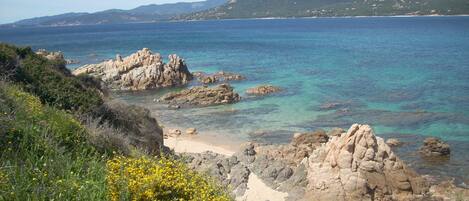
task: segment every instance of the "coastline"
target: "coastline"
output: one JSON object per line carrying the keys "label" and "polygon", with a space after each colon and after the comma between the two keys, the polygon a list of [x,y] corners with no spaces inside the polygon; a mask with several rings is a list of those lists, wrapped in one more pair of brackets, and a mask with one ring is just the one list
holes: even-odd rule
{"label": "coastline", "polygon": [[[178,137],[170,137],[164,140],[164,145],[175,151],[177,153],[200,153],[204,152],[209,151],[223,155],[230,156],[234,154],[236,150],[232,145],[224,146],[220,143],[222,141],[218,139],[218,143],[211,141],[207,138],[196,136],[182,136]],[[288,193],[277,191],[273,189],[268,186],[255,174],[251,173],[248,180],[246,193],[240,197],[236,197],[236,201],[257,201],[261,200],[278,201],[284,201],[288,194]]]}
{"label": "coastline", "polygon": [[278,20],[299,19],[339,19],[360,18],[404,18],[425,17],[469,17],[469,14],[462,14],[458,15],[403,15],[373,16],[369,16],[365,15],[361,16],[322,16],[300,17],[272,17],[250,18],[237,18],[215,19],[210,19],[188,20],[182,20],[166,21],[175,23],[179,22],[183,22],[216,21],[233,21],[254,20]]}
{"label": "coastline", "polygon": [[361,16],[322,16],[300,17],[275,17],[253,18],[238,18],[216,19],[208,19],[186,20],[176,20],[156,21],[152,21],[132,22],[126,23],[104,24],[72,24],[60,25],[46,26],[42,25],[34,26],[22,26],[10,25],[12,23],[0,24],[0,29],[5,29],[28,28],[47,28],[70,27],[91,26],[110,25],[114,25],[137,24],[149,24],[172,23],[197,22],[212,21],[232,21],[255,20],[279,20],[302,19],[341,19],[364,18],[406,18],[429,17],[469,17],[469,14],[460,14],[456,15],[400,15],[378,16],[365,16],[367,15]]}

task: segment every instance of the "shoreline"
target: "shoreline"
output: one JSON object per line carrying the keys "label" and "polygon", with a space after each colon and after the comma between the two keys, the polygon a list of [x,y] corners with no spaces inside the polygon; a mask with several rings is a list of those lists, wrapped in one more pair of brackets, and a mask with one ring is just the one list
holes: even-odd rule
{"label": "shoreline", "polygon": [[11,23],[4,24],[0,24],[0,29],[10,29],[33,28],[49,28],[72,27],[96,26],[107,25],[116,25],[139,24],[149,24],[172,23],[196,22],[213,21],[232,21],[255,20],[278,20],[301,19],[342,19],[365,18],[399,18],[430,17],[469,17],[469,14],[459,14],[457,15],[400,15],[378,16],[365,16],[367,15],[361,16],[321,16],[299,17],[274,17],[252,18],[238,18],[216,19],[209,19],[187,20],[175,20],[159,21],[137,22],[126,23],[106,24],[86,24],[70,25],[40,26],[42,25],[34,26],[11,26],[10,27]]}
{"label": "shoreline", "polygon": [[421,18],[428,17],[469,17],[469,14],[459,14],[457,15],[405,15],[373,16],[360,15],[354,16],[321,16],[299,17],[271,17],[249,18],[237,18],[215,19],[210,19],[188,20],[182,20],[168,21],[166,22],[171,22],[175,23],[179,22],[183,22],[216,21],[233,21],[254,20],[279,20],[300,19],[343,19],[364,18],[412,18],[423,17]]}
{"label": "shoreline", "polygon": [[[220,143],[210,142],[208,138],[204,138],[197,136],[181,136],[177,137],[169,137],[166,139],[164,139],[164,145],[175,151],[177,153],[202,153],[207,151],[211,151],[228,157],[234,154],[236,150],[231,146],[224,146]],[[244,195],[240,197],[236,197],[236,201],[257,201],[261,200],[278,201],[284,201],[288,195],[288,193],[277,191],[268,186],[260,179],[258,175],[251,173],[249,177],[247,185],[247,189]]]}

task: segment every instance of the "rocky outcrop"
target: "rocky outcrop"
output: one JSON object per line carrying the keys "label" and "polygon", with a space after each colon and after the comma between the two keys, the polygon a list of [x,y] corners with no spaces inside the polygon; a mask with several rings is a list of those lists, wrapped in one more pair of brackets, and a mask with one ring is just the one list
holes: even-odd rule
{"label": "rocky outcrop", "polygon": [[184,90],[179,92],[169,93],[165,95],[159,99],[160,102],[178,106],[205,106],[221,104],[228,104],[238,102],[240,99],[240,95],[233,91],[233,89],[230,85],[226,84],[222,84],[215,87],[199,86]]}
{"label": "rocky outcrop", "polygon": [[281,91],[281,88],[270,85],[263,85],[259,86],[252,88],[246,90],[246,94],[260,96],[268,95],[269,94],[276,93]]}
{"label": "rocky outcrop", "polygon": [[48,51],[44,49],[40,49],[35,53],[38,55],[45,57],[46,59],[56,61],[63,62],[66,64],[76,64],[81,63],[77,60],[71,59],[65,59],[63,53],[59,51],[55,52],[48,52]]}
{"label": "rocky outcrop", "polygon": [[63,53],[59,51],[57,52],[48,52],[47,50],[43,49],[38,49],[40,50],[36,51],[36,54],[44,57],[49,60],[61,61],[65,61]]}
{"label": "rocky outcrop", "polygon": [[454,185],[455,184],[451,181],[444,181],[436,185],[435,185],[430,188],[430,192],[435,199],[435,200],[450,201],[468,201],[469,199],[469,189],[465,188],[461,188]]}
{"label": "rocky outcrop", "polygon": [[317,131],[305,133],[295,133],[292,138],[291,142],[288,144],[274,145],[270,145],[256,146],[256,152],[262,155],[266,155],[270,158],[274,158],[282,161],[287,164],[292,166],[296,166],[303,160],[309,156],[315,149],[328,141],[329,137],[324,130],[317,130]]}
{"label": "rocky outcrop", "polygon": [[424,140],[424,143],[422,147],[420,148],[419,152],[424,155],[427,156],[446,156],[450,155],[450,147],[447,143],[443,142],[439,139],[434,137],[429,137]]}
{"label": "rocky outcrop", "polygon": [[386,140],[386,144],[390,146],[391,147],[397,147],[403,144],[399,141],[400,140],[393,138],[389,138],[391,139]]}
{"label": "rocky outcrop", "polygon": [[223,184],[230,187],[234,192],[236,196],[242,196],[247,189],[247,185],[250,173],[251,173],[247,166],[239,161],[236,156],[226,157],[222,155],[207,151],[203,153],[197,154],[183,154],[182,156],[190,168],[200,172],[208,173],[209,175],[218,180]]}
{"label": "rocky outcrop", "polygon": [[124,139],[128,141],[134,147],[147,153],[157,155],[167,150],[163,143],[163,131],[156,119],[152,117],[149,110],[135,105],[129,105],[115,101],[110,102],[106,102],[95,114],[100,117],[102,122],[107,124],[120,131],[125,135]]}
{"label": "rocky outcrop", "polygon": [[375,136],[370,126],[354,124],[348,131],[348,132],[340,137],[334,137],[325,145],[315,150],[308,159],[308,187],[306,197],[316,200],[334,200],[338,201],[349,200],[400,200],[411,199],[422,194],[428,190],[427,185],[424,180],[411,170],[406,167],[403,162],[398,159],[389,146],[385,143],[383,139]]}
{"label": "rocky outcrop", "polygon": [[211,84],[221,82],[236,81],[243,80],[246,78],[245,77],[239,74],[228,72],[221,71],[213,74],[207,74],[203,72],[197,72],[193,73],[193,76],[197,78],[199,82],[200,82],[203,84]]}
{"label": "rocky outcrop", "polygon": [[169,55],[169,63],[165,64],[159,54],[154,54],[147,48],[145,48],[127,57],[123,58],[119,55],[116,56],[116,59],[103,62],[99,64],[92,64],[83,66],[72,72],[76,75],[85,74],[98,78],[112,90],[141,90],[165,87],[178,86],[186,84],[192,79],[192,75],[188,70],[184,60],[176,55]]}
{"label": "rocky outcrop", "polygon": [[339,137],[343,134],[346,133],[344,129],[340,128],[333,128],[326,134],[331,137],[337,136],[335,137]]}
{"label": "rocky outcrop", "polygon": [[295,146],[307,145],[308,146],[313,146],[313,144],[319,145],[320,143],[324,143],[328,142],[329,138],[329,137],[324,130],[317,130],[317,131],[310,133],[298,133],[294,134],[292,141],[292,145]]}

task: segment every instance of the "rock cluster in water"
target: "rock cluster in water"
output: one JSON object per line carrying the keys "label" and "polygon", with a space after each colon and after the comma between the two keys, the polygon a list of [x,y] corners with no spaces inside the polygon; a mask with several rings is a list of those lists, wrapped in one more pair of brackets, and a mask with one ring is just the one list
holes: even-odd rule
{"label": "rock cluster in water", "polygon": [[199,86],[177,92],[169,93],[160,98],[159,101],[165,103],[178,107],[183,106],[205,106],[221,104],[226,104],[238,102],[240,98],[239,94],[235,93],[232,87],[228,84],[222,84],[215,87]]}
{"label": "rock cluster in water", "polygon": [[281,90],[281,88],[270,85],[263,85],[255,87],[246,90],[246,94],[261,96],[270,94],[280,92]]}
{"label": "rock cluster in water", "polygon": [[105,85],[114,90],[141,90],[165,87],[178,86],[186,84],[192,79],[192,74],[189,72],[184,60],[176,55],[169,55],[169,63],[164,63],[160,54],[154,54],[147,48],[145,48],[127,57],[123,58],[119,55],[116,56],[116,59],[97,64],[92,64],[83,66],[72,72],[76,75],[84,74],[99,78]]}
{"label": "rock cluster in water", "polygon": [[440,139],[433,137],[429,137],[424,140],[424,144],[423,145],[420,149],[419,152],[426,156],[448,156],[450,153],[450,146],[446,143],[442,142]]}
{"label": "rock cluster in water", "polygon": [[193,73],[193,76],[197,78],[197,80],[203,84],[211,84],[221,82],[236,81],[243,80],[246,78],[245,77],[239,74],[235,73],[221,71],[213,74],[208,74],[201,72],[197,72]]}

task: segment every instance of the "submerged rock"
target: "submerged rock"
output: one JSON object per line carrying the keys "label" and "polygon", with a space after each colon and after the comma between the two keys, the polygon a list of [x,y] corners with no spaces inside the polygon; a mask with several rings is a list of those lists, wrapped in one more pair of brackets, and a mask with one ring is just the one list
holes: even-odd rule
{"label": "submerged rock", "polygon": [[447,143],[443,142],[439,139],[434,137],[429,137],[424,140],[424,144],[423,145],[420,149],[419,152],[426,156],[446,156],[450,155],[450,147]]}
{"label": "submerged rock", "polygon": [[382,138],[376,137],[373,132],[370,126],[354,124],[346,134],[339,137],[333,137],[332,140],[320,148],[316,149],[308,159],[308,188],[306,192],[306,197],[316,200],[398,200],[411,199],[415,196],[420,195],[429,190],[424,179],[405,166],[403,162],[399,160]]}
{"label": "submerged rock", "polygon": [[317,130],[317,131],[310,133],[298,133],[294,135],[293,139],[291,144],[294,146],[299,146],[303,145],[312,146],[312,144],[316,144],[317,145],[321,143],[325,143],[328,141],[329,137],[324,130]]}
{"label": "submerged rock", "polygon": [[193,76],[197,78],[199,82],[203,83],[204,84],[211,84],[221,82],[236,81],[243,80],[246,78],[245,77],[239,74],[235,73],[221,71],[213,74],[208,74],[201,72],[197,72],[193,73]]}
{"label": "submerged rock", "polygon": [[341,135],[346,133],[344,129],[340,128],[333,128],[326,134],[330,137],[334,137],[335,136],[340,137]]}
{"label": "submerged rock", "polygon": [[238,102],[240,98],[239,94],[235,93],[230,85],[226,84],[222,84],[215,87],[210,88],[205,86],[201,86],[195,87],[178,92],[169,93],[160,98],[160,101],[171,105],[186,106],[205,106],[221,104],[228,104]]}
{"label": "submerged rock", "polygon": [[76,69],[73,74],[77,75],[84,74],[98,78],[106,84],[111,90],[141,90],[165,87],[177,86],[186,84],[192,79],[192,75],[188,70],[184,60],[176,55],[169,55],[169,63],[165,64],[159,54],[154,54],[147,48],[145,48],[127,57],[123,58],[119,55],[117,55],[115,60],[106,61],[102,63],[86,65]]}
{"label": "submerged rock", "polygon": [[399,140],[394,138],[389,138],[391,139],[386,140],[386,144],[392,147],[396,147],[401,145],[402,144]]}
{"label": "submerged rock", "polygon": [[246,93],[251,95],[255,95],[260,96],[266,95],[279,92],[281,91],[281,88],[275,86],[269,85],[263,85],[248,89],[247,89]]}

